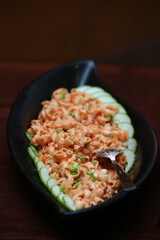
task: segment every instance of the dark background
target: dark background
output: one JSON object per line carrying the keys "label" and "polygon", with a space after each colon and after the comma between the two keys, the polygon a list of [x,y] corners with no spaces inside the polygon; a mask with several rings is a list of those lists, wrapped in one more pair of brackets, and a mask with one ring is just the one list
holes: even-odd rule
{"label": "dark background", "polygon": [[0,59],[43,61],[68,61],[86,59],[93,59],[99,62],[115,63],[122,64],[155,65],[159,64],[160,46],[160,16],[159,12],[160,6],[160,1],[156,0],[149,1],[145,0],[139,1],[111,1],[101,0],[97,1],[93,0],[70,1],[60,0],[47,1],[37,0],[28,1],[8,0],[0,0]]}

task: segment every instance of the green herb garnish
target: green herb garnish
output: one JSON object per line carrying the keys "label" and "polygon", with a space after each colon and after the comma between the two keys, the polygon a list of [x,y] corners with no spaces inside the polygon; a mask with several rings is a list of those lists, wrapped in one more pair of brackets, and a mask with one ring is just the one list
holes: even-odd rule
{"label": "green herb garnish", "polygon": [[60,191],[64,193],[65,192],[65,188],[64,187],[60,187]]}
{"label": "green herb garnish", "polygon": [[107,118],[106,116],[106,121],[110,121],[111,119],[109,115]]}
{"label": "green herb garnish", "polygon": [[114,117],[111,113],[110,116],[110,117],[112,121]]}
{"label": "green herb garnish", "polygon": [[79,187],[79,183],[75,183],[77,184],[74,185],[76,188]]}
{"label": "green herb garnish", "polygon": [[49,161],[53,163],[54,162],[53,159],[49,158],[48,159]]}
{"label": "green herb garnish", "polygon": [[91,107],[91,106],[89,103],[87,107],[88,107],[88,111]]}
{"label": "green herb garnish", "polygon": [[79,155],[78,158],[81,158],[79,159],[83,162],[85,162],[85,157],[81,155]]}
{"label": "green herb garnish", "polygon": [[73,175],[76,175],[78,170],[77,168],[71,165],[66,166],[71,170]]}
{"label": "green herb garnish", "polygon": [[79,182],[83,179],[79,178],[75,180],[77,181],[75,182]]}
{"label": "green herb garnish", "polygon": [[85,172],[89,175],[90,175],[91,179],[94,183],[96,181],[98,180],[94,177],[93,173],[94,175],[94,172],[90,171]]}
{"label": "green herb garnish", "polygon": [[66,94],[68,93],[61,93],[62,100],[63,99],[67,98],[66,97]]}
{"label": "green herb garnish", "polygon": [[61,129],[57,129],[56,131],[58,134],[64,130]]}
{"label": "green herb garnish", "polygon": [[73,149],[71,148],[67,148],[68,150],[73,151]]}
{"label": "green herb garnish", "polygon": [[73,111],[71,114],[72,117],[75,117],[75,113]]}
{"label": "green herb garnish", "polygon": [[113,120],[113,116],[114,117],[111,113],[110,116],[106,117],[106,121],[110,121]]}

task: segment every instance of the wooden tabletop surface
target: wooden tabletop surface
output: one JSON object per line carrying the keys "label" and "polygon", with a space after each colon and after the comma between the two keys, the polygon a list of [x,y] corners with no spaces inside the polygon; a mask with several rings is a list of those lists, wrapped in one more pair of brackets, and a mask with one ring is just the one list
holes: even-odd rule
{"label": "wooden tabletop surface", "polygon": [[[157,159],[153,169],[147,180],[140,188],[137,195],[131,199],[123,201],[121,207],[115,207],[110,213],[110,209],[105,209],[105,211],[91,216],[85,216],[78,218],[66,220],[58,218],[54,211],[36,194],[26,180],[21,174],[14,161],[8,147],[6,133],[7,118],[13,102],[25,86],[41,74],[60,65],[53,63],[42,63],[28,62],[0,61],[0,134],[1,138],[0,193],[0,239],[14,239],[18,240],[23,239],[44,239],[49,240],[53,239],[57,240],[62,239],[99,239],[103,237],[104,239],[143,240],[160,240],[160,157],[158,151]],[[147,119],[155,133],[159,147],[160,137],[160,109],[159,105],[160,99],[160,68],[148,67],[126,67],[101,64],[97,64],[98,71],[101,78],[104,82],[114,93],[136,109]]]}

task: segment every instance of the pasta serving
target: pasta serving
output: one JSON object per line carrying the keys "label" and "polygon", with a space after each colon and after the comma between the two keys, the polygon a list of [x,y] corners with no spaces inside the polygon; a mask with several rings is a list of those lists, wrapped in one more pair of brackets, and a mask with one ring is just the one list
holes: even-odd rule
{"label": "pasta serving", "polygon": [[[76,89],[72,89],[70,93],[64,87],[56,90],[52,93],[51,100],[42,102],[42,108],[37,120],[32,120],[30,128],[27,131],[32,138],[31,143],[39,149],[39,158],[49,170],[49,176],[57,180],[57,184],[60,186],[61,190],[72,198],[77,210],[96,205],[105,201],[113,197],[121,187],[119,178],[114,168],[110,162],[103,159],[97,159],[97,152],[110,147],[115,147],[124,150],[123,142],[128,141],[128,131],[120,128],[114,123],[113,118],[119,110],[117,105],[113,103],[106,106],[100,101],[97,99],[92,98],[90,94],[76,91]],[[117,160],[122,169],[125,169],[126,159],[125,155],[118,155]]]}

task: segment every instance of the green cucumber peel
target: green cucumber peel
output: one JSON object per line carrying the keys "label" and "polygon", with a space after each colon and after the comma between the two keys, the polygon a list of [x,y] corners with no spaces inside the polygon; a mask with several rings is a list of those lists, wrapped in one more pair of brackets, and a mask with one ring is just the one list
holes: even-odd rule
{"label": "green cucumber peel", "polygon": [[67,209],[71,211],[75,211],[76,209],[73,201],[72,198],[71,198],[67,195],[66,194],[63,198],[64,204]]}
{"label": "green cucumber peel", "polygon": [[37,157],[39,157],[39,154],[37,150],[34,146],[34,144],[33,146],[30,142],[30,146],[32,150]]}
{"label": "green cucumber peel", "polygon": [[38,161],[37,161],[36,166],[38,173],[40,169],[45,166],[43,162],[40,160]]}
{"label": "green cucumber peel", "polygon": [[135,161],[136,159],[135,154],[132,150],[128,149],[125,149],[123,153],[124,156],[125,154],[126,158],[126,163],[127,161],[125,168],[125,172],[128,173],[134,168]]}
{"label": "green cucumber peel", "polygon": [[50,191],[51,189],[54,185],[57,185],[57,180],[53,178],[50,177],[47,182],[47,187]]}
{"label": "green cucumber peel", "polygon": [[116,124],[117,122],[117,124],[122,122],[126,122],[131,123],[131,119],[130,118],[127,114],[123,113],[117,113],[114,117],[114,119],[113,119]]}
{"label": "green cucumber peel", "polygon": [[31,142],[32,140],[32,138],[28,132],[26,132],[26,135],[29,141]]}
{"label": "green cucumber peel", "polygon": [[47,186],[47,182],[50,177],[49,176],[49,171],[47,167],[44,166],[40,168],[39,171],[39,175],[42,182],[45,186]]}

